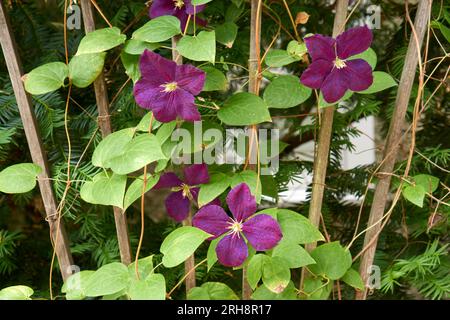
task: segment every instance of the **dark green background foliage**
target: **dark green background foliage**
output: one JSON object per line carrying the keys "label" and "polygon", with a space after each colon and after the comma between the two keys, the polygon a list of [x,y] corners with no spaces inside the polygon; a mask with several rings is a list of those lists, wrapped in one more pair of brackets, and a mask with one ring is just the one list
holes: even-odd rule
{"label": "dark green background foliage", "polygon": [[[375,261],[382,269],[382,288],[370,298],[443,298],[450,293],[450,265],[447,248],[450,210],[448,206],[439,206],[434,227],[427,231],[428,219],[438,205],[428,197],[422,209],[402,199],[395,208],[390,221],[381,235]],[[73,167],[71,179],[73,183],[66,198],[64,214],[75,260],[82,269],[95,269],[107,263],[120,260],[112,210],[108,207],[89,205],[80,199],[79,192],[82,182],[99,172],[89,161],[92,152],[101,139],[96,120],[97,114],[92,86],[85,90],[73,88],[68,122],[72,145],[72,155],[70,162]],[[323,211],[326,228],[331,238],[346,244],[353,238],[359,206],[339,200],[347,193],[363,195],[374,166],[359,167],[348,171],[342,171],[340,151],[345,147],[352,148],[349,138],[360,133],[347,126],[355,120],[372,115],[380,119],[379,136],[385,137],[394,106],[396,87],[379,94],[354,96],[349,100],[348,112],[336,112]],[[46,223],[42,218],[43,206],[37,189],[22,195],[0,195],[0,288],[19,283],[35,288],[36,296],[48,297],[48,270],[52,252]],[[63,18],[64,0],[37,1],[13,1],[9,13],[25,72],[51,61],[64,61]],[[416,148],[423,156],[415,154],[410,175],[425,173],[438,177],[442,183],[449,185],[449,174],[437,167],[450,168],[450,115],[448,87],[444,85],[437,90],[424,114],[417,136]],[[68,146],[64,128],[65,89],[32,98],[44,144],[51,162],[54,188],[59,201],[62,197],[66,184]],[[372,47],[378,55],[377,70],[389,72],[398,82],[401,73],[408,40],[404,35],[412,33],[404,18],[404,5],[389,1],[378,1],[382,9],[383,29],[374,30],[375,41]],[[20,118],[3,56],[0,56],[0,170],[18,162],[31,162]],[[289,132],[283,139],[288,145],[282,154],[280,170],[273,178],[263,178],[263,188],[266,194],[279,193],[287,189],[288,182],[299,177],[304,170],[312,171],[312,163],[285,159],[294,148],[315,138],[317,124],[302,125],[303,118],[287,117],[285,125]],[[228,1],[214,0],[203,13],[212,27],[223,23],[226,15],[236,15],[239,34],[231,50],[219,44],[216,60],[246,65],[249,51],[249,5],[240,11]],[[123,30],[130,22],[135,21],[128,34],[148,21],[147,11],[143,1],[98,1],[99,5],[113,25]],[[302,34],[313,33],[330,34],[334,18],[327,1],[288,1],[292,12],[307,11],[311,16]],[[115,130],[137,124],[144,113],[135,103],[130,82],[117,97],[112,106],[112,123]],[[269,45],[280,24],[293,35],[291,23],[281,1],[266,1],[272,10],[263,13],[262,36],[263,49]],[[142,257],[157,252],[164,237],[175,228],[175,224],[165,219],[157,223],[148,215]],[[128,78],[119,59],[120,50],[116,49],[108,53],[105,70],[110,100]],[[217,264],[208,274],[204,265],[198,269],[197,277],[200,282],[217,280],[229,284],[237,294],[240,290],[240,277]],[[272,117],[309,113],[316,104],[313,96],[297,108],[271,110]],[[132,207],[127,213],[129,219],[132,245],[135,253],[140,225],[138,211]],[[168,288],[172,288],[185,271],[180,267],[164,271]],[[69,55],[73,56],[84,33],[83,29],[69,32]],[[432,57],[442,56],[442,51],[435,38],[431,37],[428,55]],[[228,68],[233,74],[233,78],[245,77],[247,71],[218,63],[217,68]],[[372,197],[371,190],[366,199],[360,226],[365,226]],[[275,47],[285,48],[292,37],[283,30]],[[425,90],[425,99],[435,91],[439,81],[428,81]],[[448,60],[438,67],[434,79],[442,79],[448,66]],[[361,6],[351,18],[350,26],[365,14],[365,7]],[[411,119],[417,88],[415,83],[407,119]],[[204,93],[221,100],[234,89],[234,81],[228,93]],[[352,255],[357,254],[363,245],[361,236],[352,247]],[[438,29],[433,29],[448,52],[450,46]],[[288,67],[297,76],[304,64],[294,63]],[[435,1],[432,18],[438,18],[440,11],[440,1]],[[292,209],[307,215],[308,202]],[[199,262],[206,254],[207,246],[203,245],[196,255]],[[344,298],[352,298],[354,290],[344,286]],[[406,164],[399,161],[395,173],[401,176]],[[434,197],[442,198],[448,190],[440,187]],[[54,288],[61,288],[61,279],[54,277]],[[97,15],[97,28],[107,26]],[[434,60],[426,67],[433,71],[438,61]],[[155,206],[163,207],[163,202],[160,198]],[[160,50],[161,54],[169,56],[171,52]],[[414,16],[415,7],[411,6],[410,15]],[[203,115],[213,111],[202,108]],[[156,255],[155,266],[162,258]],[[87,155],[81,156],[88,145]]]}

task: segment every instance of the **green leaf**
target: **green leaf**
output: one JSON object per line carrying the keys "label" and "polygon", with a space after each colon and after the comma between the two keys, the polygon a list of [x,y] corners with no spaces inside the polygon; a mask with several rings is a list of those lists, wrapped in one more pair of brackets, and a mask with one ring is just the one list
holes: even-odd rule
{"label": "green leaf", "polygon": [[207,253],[207,271],[209,272],[210,270],[218,260],[218,258],[216,253],[216,249],[218,242],[223,238],[222,236],[220,237],[215,239],[210,242]]}
{"label": "green leaf", "polygon": [[264,285],[259,286],[256,290],[252,295],[252,299],[255,300],[297,300],[297,291],[293,282],[291,280],[288,285],[284,291],[278,294],[271,291]]}
{"label": "green leaf", "polygon": [[143,26],[135,31],[132,35],[132,39],[153,43],[161,42],[169,39],[172,37],[181,33],[180,20],[174,16],[169,15],[165,15],[153,19],[148,22]]}
{"label": "green leaf", "polygon": [[247,280],[250,286],[253,290],[255,290],[262,276],[264,263],[271,258],[264,254],[255,254],[249,261],[247,268]]}
{"label": "green leaf", "polygon": [[124,46],[123,51],[131,55],[140,55],[147,49],[151,51],[153,51],[159,48],[161,44],[157,43],[151,43],[138,40],[134,39],[129,39],[131,40],[127,40]]}
{"label": "green leaf", "polygon": [[426,191],[422,185],[408,185],[403,188],[402,193],[406,200],[407,200],[416,205],[423,208],[423,204],[426,193]]}
{"label": "green leaf", "polygon": [[308,299],[306,300],[327,300],[331,292],[333,286],[331,281],[329,281],[328,285],[327,283],[318,278],[307,278],[306,280],[305,278],[303,292],[307,294],[306,298]]}
{"label": "green leaf", "polygon": [[139,60],[140,56],[138,55],[132,55],[125,52],[122,52],[120,56],[123,66],[124,66],[126,75],[132,79],[133,83],[135,83],[139,80],[141,76],[139,66]]}
{"label": "green leaf", "polygon": [[339,242],[335,242],[327,243],[321,245],[315,249],[310,253],[311,257],[317,262],[309,266],[309,268],[314,274],[319,275],[325,276],[332,280],[336,280],[344,276],[352,264],[352,258],[349,250],[342,247]]}
{"label": "green leaf", "polygon": [[296,57],[289,54],[286,50],[278,49],[271,49],[267,54],[265,59],[264,61],[268,67],[281,67],[300,60]]}
{"label": "green leaf", "polygon": [[373,82],[371,86],[367,89],[366,90],[357,92],[357,93],[362,94],[370,94],[374,93],[379,92],[392,87],[397,86],[397,82],[387,73],[379,71],[375,71],[374,73],[373,71]]}
{"label": "green leaf", "polygon": [[236,172],[233,176],[230,184],[231,188],[233,188],[237,185],[241,183],[245,183],[249,186],[251,193],[255,196],[257,204],[258,203],[260,203],[261,199],[261,194],[262,194],[261,190],[262,186],[261,182],[256,172],[252,170],[244,170],[246,171]]}
{"label": "green leaf", "polygon": [[219,196],[229,187],[231,182],[231,178],[225,174],[220,172],[215,173],[211,174],[209,183],[201,185],[198,198],[198,202],[199,208],[206,204],[212,201]]}
{"label": "green leaf", "polygon": [[[210,150],[218,143],[222,141],[223,137],[222,133],[223,129],[219,124],[207,120],[203,120],[200,122],[184,122],[179,129],[175,130],[174,134],[172,135],[173,141],[178,143],[177,155],[195,153],[206,150]],[[221,133],[219,136],[211,135],[215,132]]]}
{"label": "green leaf", "polygon": [[220,25],[215,28],[217,42],[218,42],[224,45],[228,48],[232,48],[232,47],[237,36],[238,30],[238,26],[233,22],[225,22],[224,24]]}
{"label": "green leaf", "polygon": [[271,208],[273,209],[268,209],[258,212],[272,215],[277,219],[280,225],[282,232],[284,241],[290,242],[298,244],[303,244],[310,243],[318,241],[324,241],[325,239],[319,231],[307,218],[296,212],[286,209]]}
{"label": "green leaf", "polygon": [[[448,43],[450,43],[450,28],[446,27],[444,24],[437,21],[432,21],[431,23],[431,27],[440,29],[441,32],[443,36],[444,36]],[[446,17],[447,19],[447,14]]]}
{"label": "green leaf", "polygon": [[74,85],[80,88],[84,88],[88,86],[95,81],[96,78],[102,73],[106,54],[105,52],[98,53],[77,55],[72,58],[69,64],[69,77]]}
{"label": "green leaf", "polygon": [[234,3],[231,3],[228,7],[225,13],[225,21],[229,22],[233,22],[237,21],[243,12],[244,12],[245,6],[239,6]]}
{"label": "green leaf", "polygon": [[61,290],[64,293],[66,293],[66,300],[83,300],[86,296],[85,290],[87,282],[91,275],[95,273],[95,271],[87,270],[83,270],[72,275],[66,280]]}
{"label": "green leaf", "polygon": [[311,96],[312,90],[308,88],[301,84],[298,77],[290,75],[284,76],[279,76],[268,85],[264,92],[263,97],[269,108],[290,108],[298,105],[304,102]]}
{"label": "green leaf", "polygon": [[424,174],[414,175],[413,179],[416,185],[420,185],[424,188],[426,192],[432,193],[437,190],[439,183],[439,178],[430,175]]}
{"label": "green leaf", "polygon": [[261,98],[253,94],[245,92],[241,92],[232,96],[225,102],[223,107],[217,113],[218,118],[224,123],[228,125],[239,126],[243,126],[257,124],[264,122],[272,122],[271,117],[266,104]]}
{"label": "green leaf", "polygon": [[132,139],[122,150],[121,154],[108,160],[106,164],[109,167],[117,174],[128,174],[138,170],[151,163],[158,160],[165,159],[165,156],[157,139],[153,134],[142,134]]}
{"label": "green leaf", "polygon": [[[124,198],[124,203],[123,207],[124,211],[132,204],[137,200],[141,198],[143,189],[144,181],[144,175],[142,175],[136,179],[131,183],[126,192]],[[146,187],[144,193],[150,190],[159,180],[159,175],[155,175],[147,174],[147,180]]]}
{"label": "green leaf", "polygon": [[130,286],[128,290],[128,294],[131,300],[165,300],[166,294],[166,288],[165,279],[162,274],[151,274],[143,280],[132,279]]}
{"label": "green leaf", "polygon": [[114,262],[103,266],[96,271],[87,279],[86,284],[85,290],[86,296],[91,297],[95,297],[113,294],[119,292],[127,287],[129,282],[129,275],[127,267],[123,264],[118,262]]}
{"label": "green leaf", "polygon": [[34,292],[32,288],[26,286],[20,285],[16,285],[18,286],[13,286],[5,288],[1,290],[0,291],[0,300],[31,300],[31,296],[32,296]]}
{"label": "green leaf", "polygon": [[265,286],[271,291],[278,294],[284,291],[287,286],[290,282],[291,274],[288,264],[283,258],[279,257],[270,257],[267,259],[265,259],[263,266],[263,272],[262,279]]}
{"label": "green leaf", "polygon": [[213,0],[191,0],[191,4],[194,6],[202,5],[212,1]]}
{"label": "green leaf", "polygon": [[232,289],[225,284],[218,282],[206,282],[200,287],[196,287],[190,290],[187,296],[187,300],[239,300],[238,296],[234,293]]}
{"label": "green leaf", "polygon": [[25,90],[31,94],[36,95],[44,94],[50,92],[54,91],[64,86],[64,82],[67,77],[69,72],[67,65],[61,62],[53,62],[45,64],[34,69],[30,72],[24,76],[24,80]]}
{"label": "green leaf", "polygon": [[124,197],[127,179],[126,175],[120,175],[113,173],[108,174],[104,172],[101,172],[94,176],[93,181],[85,182],[81,188],[80,195],[83,200],[89,203],[95,204],[116,206],[120,208],[123,208]]}
{"label": "green leaf", "polygon": [[[153,265],[153,255],[143,258],[139,259],[138,262],[138,270],[140,279],[144,279],[148,277],[153,271],[154,266]],[[129,275],[132,278],[136,278],[135,261],[132,262],[132,263],[128,265],[128,269]]]}
{"label": "green leaf", "polygon": [[305,43],[299,43],[298,41],[294,40],[293,40],[289,42],[286,50],[289,55],[295,59],[300,60],[307,52],[307,48]]}
{"label": "green leaf", "polygon": [[316,263],[315,261],[308,253],[304,248],[294,242],[290,242],[283,239],[272,251],[272,257],[280,257],[287,261],[289,268],[299,268],[308,265]]}
{"label": "green leaf", "polygon": [[171,136],[173,132],[177,125],[177,122],[175,121],[170,121],[172,122],[165,123],[160,126],[155,136],[161,145]]}
{"label": "green leaf", "polygon": [[184,226],[177,229],[170,233],[164,240],[159,251],[164,254],[162,261],[163,265],[168,268],[174,267],[185,261],[188,257],[192,255],[195,251],[207,238],[211,237],[211,235],[198,228],[188,226]]}
{"label": "green leaf", "polygon": [[0,192],[11,194],[24,193],[31,191],[36,185],[37,176],[43,171],[39,166],[31,163],[23,163],[10,166],[6,168],[0,172]]}
{"label": "green leaf", "polygon": [[106,51],[124,43],[126,39],[126,35],[120,33],[120,29],[116,27],[109,28],[99,29],[89,33],[84,36],[79,45],[76,55],[95,53],[98,53]]}
{"label": "green leaf", "polygon": [[215,39],[216,39],[214,31],[201,31],[198,35],[194,36],[185,36],[180,39],[177,45],[177,50],[179,54],[188,59],[195,61],[206,61],[210,62],[214,64],[215,60],[216,50]]}
{"label": "green leaf", "polygon": [[372,68],[372,70],[374,70],[377,64],[377,56],[375,52],[372,48],[368,48],[367,50],[357,55],[355,55],[349,58],[349,60],[360,59],[367,61]]}
{"label": "green leaf", "polygon": [[343,281],[354,288],[358,289],[359,290],[363,290],[364,288],[364,284],[362,279],[359,273],[353,269],[351,267],[342,278],[341,280]]}
{"label": "green leaf", "polygon": [[106,137],[98,144],[93,153],[92,160],[92,165],[99,167],[107,168],[107,161],[123,153],[123,150],[132,139],[135,132],[134,128],[127,128],[115,132],[111,134]]}
{"label": "green leaf", "polygon": [[150,123],[152,120],[152,130],[156,130],[158,128],[163,124],[152,117],[152,113],[151,111],[147,113],[146,114],[141,120],[138,125],[137,124],[136,130],[142,132],[147,132],[148,134],[150,127]]}
{"label": "green leaf", "polygon": [[206,66],[201,68],[206,74],[206,77],[205,84],[202,91],[224,91],[228,88],[228,84],[227,79],[223,73],[215,68],[210,66]]}

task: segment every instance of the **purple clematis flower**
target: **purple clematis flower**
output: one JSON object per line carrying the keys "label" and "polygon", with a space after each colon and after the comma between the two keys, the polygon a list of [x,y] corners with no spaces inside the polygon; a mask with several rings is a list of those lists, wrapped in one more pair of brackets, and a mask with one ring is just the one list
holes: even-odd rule
{"label": "purple clematis flower", "polygon": [[140,59],[139,63],[141,74],[141,79],[135,84],[134,91],[135,100],[139,106],[153,111],[155,119],[161,122],[169,122],[175,120],[177,116],[184,120],[193,122],[201,119],[200,113],[195,105],[195,96],[199,94],[202,90],[205,82],[205,72],[191,65],[178,65],[173,61],[165,58],[149,50],[145,50]]}
{"label": "purple clematis flower", "polygon": [[[161,176],[157,184],[152,189],[157,189],[170,188],[174,191],[165,199],[165,205],[169,216],[179,223],[188,217],[191,205],[191,202],[197,203],[199,190],[198,185],[208,183],[210,179],[207,166],[206,164],[195,164],[184,168],[184,180],[182,180],[173,172],[168,172]],[[220,200],[214,199],[210,204],[220,205]]]}
{"label": "purple clematis flower", "polygon": [[[154,0],[150,8],[149,14],[151,19],[161,16],[167,15],[171,15],[176,17],[180,20],[181,24],[181,29],[184,30],[187,22],[188,16],[196,14],[204,10],[205,5],[201,5],[195,6],[191,4],[191,0]],[[195,20],[196,24],[206,25],[205,21],[196,17]]]}
{"label": "purple clematis flower", "polygon": [[257,208],[255,197],[251,193],[249,188],[246,183],[241,183],[232,189],[228,195],[226,200],[233,217],[229,217],[221,207],[216,205],[208,205],[201,208],[193,218],[193,226],[203,230],[213,235],[212,239],[225,235],[217,244],[216,251],[219,262],[226,266],[234,267],[239,266],[245,261],[248,255],[248,248],[243,236],[247,239],[250,244],[258,251],[263,251],[268,250],[276,246],[282,237],[281,229],[277,221],[269,215],[263,214],[254,215]]}
{"label": "purple clematis flower", "polygon": [[335,103],[344,96],[347,90],[358,91],[366,90],[373,82],[372,68],[364,59],[347,59],[365,51],[370,47],[373,37],[371,30],[366,26],[350,29],[339,35],[336,39],[318,34],[305,38],[305,43],[312,59],[312,63],[303,73],[300,80],[302,84],[308,87],[321,90],[325,101],[329,103]]}

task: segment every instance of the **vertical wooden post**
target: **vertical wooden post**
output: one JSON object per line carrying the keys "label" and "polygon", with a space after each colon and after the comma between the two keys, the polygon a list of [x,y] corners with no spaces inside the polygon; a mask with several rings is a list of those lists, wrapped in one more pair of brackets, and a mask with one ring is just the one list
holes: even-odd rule
{"label": "vertical wooden post", "polygon": [[[248,64],[249,74],[248,92],[259,96],[260,76],[260,62],[261,24],[262,16],[261,12],[262,8],[261,0],[251,0],[250,40],[249,47],[250,47]],[[259,161],[258,156],[258,125],[253,125],[248,127],[248,130],[251,130],[251,135],[249,141],[247,160],[249,164],[248,168],[252,170],[256,170],[256,166],[253,161]],[[242,300],[250,300],[253,292],[247,280],[247,266],[244,265],[242,272]]]}
{"label": "vertical wooden post", "polygon": [[[184,264],[186,277],[185,282],[186,296],[192,288],[196,287],[196,271],[194,270],[195,266],[195,255],[193,254],[186,260]],[[183,62],[183,58],[176,49],[180,36],[175,36],[171,38],[172,44],[172,60],[180,66]],[[192,212],[190,211],[188,217],[182,222],[183,226],[192,226]]]}
{"label": "vertical wooden post", "polygon": [[[369,274],[369,269],[372,266],[377,245],[378,236],[381,231],[381,222],[388,198],[390,182],[402,136],[402,126],[406,113],[415,76],[419,58],[418,46],[421,47],[427,27],[432,5],[432,0],[420,0],[416,14],[414,26],[416,35],[412,32],[398,89],[396,100],[395,109],[389,130],[383,156],[383,162],[380,168],[381,175],[377,184],[372,204],[368,222],[368,229],[365,235],[364,246],[365,251],[361,257],[360,271],[361,277],[366,285]],[[367,293],[367,287],[365,290],[356,292],[356,299],[361,300],[366,299]]]}
{"label": "vertical wooden post", "polygon": [[23,72],[15,41],[6,11],[2,0],[0,0],[0,39],[3,52],[14,91],[28,144],[33,162],[38,165],[43,169],[38,181],[45,209],[46,219],[49,224],[52,242],[55,249],[63,279],[67,279],[72,273],[72,269],[73,261],[65,228],[62,220],[58,218],[56,201],[51,183],[47,158],[41,141],[39,129],[37,124],[30,97],[26,92],[22,80]]}
{"label": "vertical wooden post", "polygon": [[[322,112],[318,139],[316,144],[313,171],[312,191],[309,212],[309,219],[314,226],[318,227],[320,222],[322,204],[329,156],[335,106],[330,106],[322,110],[318,110],[318,112]],[[345,25],[348,7],[348,0],[337,0],[333,29],[333,37],[335,37],[345,30]],[[303,286],[303,282],[307,274],[306,269],[303,267],[300,283],[300,290]],[[312,251],[318,245],[314,242],[306,245],[305,247],[308,251]]]}
{"label": "vertical wooden post", "polygon": [[[103,137],[109,135],[112,131],[109,112],[109,100],[105,80],[102,72],[94,82],[94,87],[98,111],[98,123]],[[127,265],[131,263],[132,257],[128,231],[126,214],[119,208],[115,206],[113,209],[118,240],[122,264],[123,263]],[[86,34],[95,30],[95,24],[92,7],[90,0],[81,0],[81,6],[85,30]]]}

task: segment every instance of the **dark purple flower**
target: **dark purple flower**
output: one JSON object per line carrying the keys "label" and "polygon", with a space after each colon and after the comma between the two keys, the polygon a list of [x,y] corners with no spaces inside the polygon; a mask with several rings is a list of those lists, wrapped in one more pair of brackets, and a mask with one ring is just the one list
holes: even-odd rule
{"label": "dark purple flower", "polygon": [[[210,178],[208,172],[207,164],[195,164],[184,168],[184,180],[181,180],[175,173],[171,172],[166,173],[161,176],[157,184],[152,188],[155,189],[170,188],[174,191],[165,199],[165,205],[169,216],[179,223],[188,217],[191,205],[191,202],[195,203],[197,202],[199,190],[198,185],[208,183]],[[215,204],[220,205],[220,201],[216,199],[209,204]]]}
{"label": "dark purple flower", "polygon": [[350,29],[339,35],[336,39],[318,34],[305,38],[305,43],[312,59],[312,63],[303,73],[300,80],[302,84],[308,87],[321,90],[325,101],[329,103],[334,103],[343,97],[347,90],[358,91],[366,90],[373,83],[373,78],[371,66],[364,59],[358,59],[348,60],[348,58],[363,52],[369,48],[373,38],[371,30],[366,26]]}
{"label": "dark purple flower", "polygon": [[232,189],[228,195],[226,200],[233,217],[229,217],[221,207],[216,205],[208,205],[201,208],[193,218],[193,226],[201,229],[213,235],[213,239],[225,234],[216,247],[216,251],[219,262],[226,266],[234,267],[239,266],[244,262],[248,255],[248,248],[243,236],[247,239],[250,244],[258,251],[263,251],[268,250],[276,246],[282,237],[281,229],[277,221],[269,215],[263,214],[254,215],[257,208],[255,197],[251,193],[249,188],[246,183],[241,183]]}
{"label": "dark purple flower", "polygon": [[205,82],[205,72],[191,65],[177,65],[174,61],[166,59],[159,55],[149,50],[145,50],[140,59],[139,63],[141,74],[141,79],[135,84],[134,91],[135,100],[139,106],[153,111],[155,119],[161,122],[169,122],[175,120],[177,116],[184,120],[193,122],[201,119],[200,113],[195,105],[195,96],[199,94],[202,90]]}
{"label": "dark purple flower", "polygon": [[[179,19],[181,23],[181,27],[182,31],[184,31],[187,21],[189,15],[193,15],[198,13],[204,10],[205,5],[201,5],[195,6],[191,4],[191,0],[154,0],[150,8],[149,14],[152,19],[160,16],[169,15],[175,16]],[[202,25],[206,25],[205,21],[196,17],[195,20],[196,23]]]}

